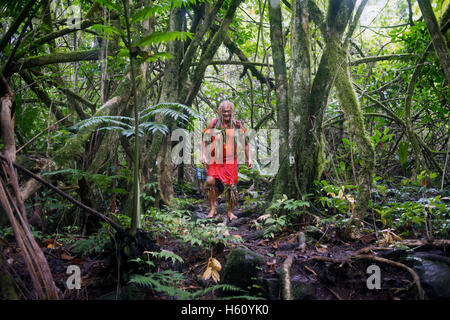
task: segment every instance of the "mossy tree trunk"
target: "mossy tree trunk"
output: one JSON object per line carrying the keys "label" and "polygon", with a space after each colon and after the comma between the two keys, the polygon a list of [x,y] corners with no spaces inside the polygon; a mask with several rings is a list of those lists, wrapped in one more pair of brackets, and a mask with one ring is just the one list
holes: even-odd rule
{"label": "mossy tree trunk", "polygon": [[[169,205],[174,194],[173,183],[173,165],[171,159],[171,146],[170,133],[174,125],[173,119],[164,119],[164,123],[169,127],[169,135],[156,134],[153,140],[153,149],[157,154],[157,178],[160,200]],[[159,103],[170,102],[178,102],[180,86],[179,79],[179,68],[182,58],[183,47],[181,41],[172,41],[168,43],[168,51],[173,57],[166,64]],[[170,13],[169,24],[169,31],[182,31],[182,15],[185,14],[184,9],[180,8],[173,8]]]}
{"label": "mossy tree trunk", "polygon": [[432,42],[440,62],[447,84],[450,85],[450,60],[449,53],[445,38],[441,32],[439,25],[429,0],[417,0],[424,19],[432,40]]}
{"label": "mossy tree trunk", "polygon": [[273,197],[277,198],[284,194],[288,194],[289,186],[289,164],[288,160],[289,144],[289,111],[288,90],[287,73],[285,57],[285,48],[284,37],[282,27],[282,14],[280,0],[269,1],[269,11],[270,33],[275,79],[275,91],[277,99],[276,103],[278,128],[280,129],[280,139],[279,162],[280,168],[276,179]]}
{"label": "mossy tree trunk", "polygon": [[342,35],[349,21],[356,1],[352,0],[329,0],[329,6],[327,20],[327,32],[325,36],[326,44],[326,52],[331,73],[335,75],[334,86],[336,90],[338,100],[344,112],[350,133],[353,136],[357,146],[361,161],[361,173],[359,179],[359,191],[350,222],[352,227],[350,235],[354,237],[358,235],[362,227],[361,223],[365,216],[370,198],[370,194],[375,163],[375,151],[370,139],[366,132],[361,108],[352,84],[349,64],[348,59],[348,47],[342,45]]}
{"label": "mossy tree trunk", "polygon": [[[294,118],[290,120],[288,115],[283,113],[283,103],[277,102],[278,114],[278,126],[283,130],[289,131],[289,121],[294,120],[294,132],[291,146],[285,141],[280,142],[287,147],[280,152],[280,169],[276,180],[273,197],[275,198],[284,193],[290,196],[300,196],[312,191],[314,187],[314,180],[319,179],[323,171],[324,159],[324,148],[322,126],[323,114],[328,102],[328,97],[331,89],[332,79],[328,65],[326,55],[322,55],[319,65],[314,77],[311,53],[312,34],[309,29],[309,22],[310,18],[322,31],[324,23],[323,14],[313,1],[298,0],[293,2],[291,8],[292,12],[291,39],[291,64],[288,90],[289,94],[287,100],[283,102],[288,104]],[[273,36],[272,41],[272,48],[276,78],[278,80],[277,71],[282,65],[281,60],[277,55],[278,40]],[[289,155],[294,155],[295,165],[289,166]],[[273,17],[270,24],[275,25],[276,21]],[[277,93],[277,97],[279,100],[281,95]],[[277,91],[281,86],[277,84]]]}
{"label": "mossy tree trunk", "polygon": [[310,113],[311,109],[308,103],[312,81],[311,36],[309,27],[308,0],[294,0],[292,4],[291,43],[290,98],[294,119],[294,124],[295,130],[294,134],[293,147],[295,151],[295,163],[293,176],[297,181],[300,193],[304,194],[309,190],[311,181],[309,176],[313,173],[316,162],[313,155],[314,146],[311,142],[311,130],[314,120]]}

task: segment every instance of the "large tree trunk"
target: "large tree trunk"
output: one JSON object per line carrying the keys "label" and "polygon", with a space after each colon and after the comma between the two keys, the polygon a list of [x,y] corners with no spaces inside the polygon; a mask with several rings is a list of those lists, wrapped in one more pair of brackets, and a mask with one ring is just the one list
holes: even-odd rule
{"label": "large tree trunk", "polygon": [[449,54],[446,42],[446,40],[440,30],[437,20],[435,16],[429,0],[417,0],[424,19],[432,40],[432,42],[438,56],[441,67],[444,73],[447,85],[450,85],[450,63]]}
{"label": "large tree trunk", "polygon": [[[14,137],[14,118],[12,109],[13,99],[13,93],[4,77],[0,73],[0,95],[1,99],[0,110],[0,137],[3,141],[4,145],[4,153],[6,161],[0,161],[3,168],[4,176],[8,179],[6,184],[0,177],[0,204],[8,217],[12,228],[14,232],[15,238],[23,256],[25,264],[30,274],[38,299],[59,299],[58,295],[52,275],[46,259],[41,249],[34,238],[27,220],[25,205],[21,196],[17,173],[13,166],[16,158],[16,149]],[[9,192],[8,185],[12,187],[13,193]]]}
{"label": "large tree trunk", "polygon": [[309,18],[320,19],[317,15],[313,16],[309,12],[311,8],[311,1],[297,0],[292,3],[291,62],[290,100],[294,117],[295,129],[293,143],[295,158],[292,175],[296,190],[295,194],[300,196],[312,191],[314,187],[314,180],[319,179],[323,171],[324,155],[324,149],[322,129],[322,123],[323,113],[326,107],[332,80],[326,62],[326,55],[323,56],[314,80],[312,76],[311,37],[309,26]]}
{"label": "large tree trunk", "polygon": [[[157,178],[160,200],[169,205],[174,195],[173,182],[173,164],[171,160],[171,141],[170,132],[172,131],[174,124],[172,119],[164,119],[164,123],[169,127],[169,134],[164,136],[160,133],[156,134],[153,140],[153,144],[152,148],[157,152]],[[166,62],[162,84],[161,94],[159,103],[170,102],[178,102],[180,86],[179,81],[179,69],[182,57],[182,45],[181,41],[173,41],[168,43],[168,52],[174,57],[170,60]],[[171,9],[169,24],[169,31],[182,31],[182,16],[184,14],[184,9],[178,8]],[[161,116],[157,115],[158,120],[162,120]]]}
{"label": "large tree trunk", "polygon": [[288,160],[289,144],[289,113],[288,90],[287,74],[285,58],[285,48],[284,37],[282,27],[282,14],[280,0],[269,1],[270,40],[271,39],[272,56],[275,76],[275,89],[277,105],[277,121],[280,132],[280,148],[279,152],[280,158],[280,167],[277,176],[273,196],[275,198],[289,193],[289,164]]}
{"label": "large tree trunk", "polygon": [[351,16],[356,1],[352,0],[329,0],[329,5],[327,21],[327,34],[325,35],[328,64],[332,74],[336,75],[334,85],[336,89],[338,100],[344,112],[348,125],[350,133],[355,139],[361,159],[362,165],[359,183],[359,191],[355,207],[352,213],[351,226],[357,227],[350,229],[352,237],[357,237],[362,227],[361,223],[365,216],[369,204],[372,181],[372,175],[374,171],[375,161],[375,151],[370,139],[366,133],[362,111],[359,102],[352,84],[349,64],[348,61],[348,47],[341,45],[342,34]]}
{"label": "large tree trunk", "polygon": [[314,147],[312,140],[311,131],[314,119],[310,113],[310,108],[308,103],[312,82],[311,34],[309,29],[308,4],[308,0],[294,0],[292,4],[291,47],[290,93],[289,99],[292,104],[292,109],[294,116],[294,124],[295,130],[294,134],[293,147],[295,151],[295,162],[293,175],[297,188],[297,193],[304,194],[311,188],[314,178],[314,167],[316,163],[313,154]]}

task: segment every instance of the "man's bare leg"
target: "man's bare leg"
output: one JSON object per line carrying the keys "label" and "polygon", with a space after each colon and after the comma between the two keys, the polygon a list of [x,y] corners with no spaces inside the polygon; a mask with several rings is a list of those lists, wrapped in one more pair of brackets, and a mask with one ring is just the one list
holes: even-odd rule
{"label": "man's bare leg", "polygon": [[238,217],[236,216],[232,213],[233,207],[233,206],[229,201],[228,203],[228,210],[227,215],[230,221],[236,218]]}
{"label": "man's bare leg", "polygon": [[211,218],[216,214],[215,203],[216,199],[215,184],[215,178],[211,176],[208,176],[207,179],[206,183],[209,189],[208,195],[210,204],[210,211],[206,218]]}

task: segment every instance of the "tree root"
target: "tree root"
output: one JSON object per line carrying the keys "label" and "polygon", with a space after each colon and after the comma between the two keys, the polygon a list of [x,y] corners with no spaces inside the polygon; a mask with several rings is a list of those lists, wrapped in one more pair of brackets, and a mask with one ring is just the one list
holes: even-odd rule
{"label": "tree root", "polygon": [[[339,268],[343,266],[346,262],[350,264],[350,259],[364,259],[389,264],[404,269],[410,273],[413,279],[418,291],[419,299],[424,301],[424,292],[421,286],[419,277],[415,271],[402,263],[379,257],[371,255],[361,254],[372,251],[387,250],[390,248],[376,247],[370,246],[361,249],[349,255],[348,259],[336,259],[328,257],[320,256],[313,256],[309,258],[312,260],[330,262],[334,263],[339,264]],[[446,257],[442,257],[446,260]],[[284,263],[283,266],[284,269]]]}
{"label": "tree root", "polygon": [[365,259],[388,264],[405,269],[406,270],[410,273],[417,287],[418,292],[420,300],[424,300],[424,292],[421,286],[419,277],[415,271],[407,266],[401,263],[383,258],[375,256],[369,255],[352,255],[351,258],[361,259]]}
{"label": "tree root", "polygon": [[294,256],[293,255],[289,255],[287,259],[284,262],[282,266],[281,280],[282,288],[282,295],[284,300],[293,300],[291,294],[290,270],[292,265]]}
{"label": "tree root", "polygon": [[445,239],[442,239],[438,240],[431,241],[423,240],[404,240],[400,242],[403,245],[410,247],[430,246],[431,247],[450,247],[450,240]]}

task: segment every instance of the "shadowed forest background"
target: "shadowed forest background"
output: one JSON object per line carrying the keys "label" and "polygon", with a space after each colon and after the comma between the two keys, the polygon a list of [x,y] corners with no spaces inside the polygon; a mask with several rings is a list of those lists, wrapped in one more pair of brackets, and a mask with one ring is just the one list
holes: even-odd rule
{"label": "shadowed forest background", "polygon": [[[351,299],[404,300],[450,298],[450,215],[449,164],[450,5],[448,0],[209,0],[76,0],[0,1],[0,299],[251,299],[344,300]],[[172,141],[171,134],[176,128],[199,133],[217,114],[217,105],[227,98],[235,104],[235,117],[246,129],[267,130],[267,139],[251,139],[254,169],[239,167],[239,205],[235,210],[237,220],[227,221],[224,197],[218,199],[218,216],[206,220],[209,204],[196,176],[195,154],[185,154],[189,163],[175,164],[172,159],[178,140]],[[272,129],[279,129],[278,169],[275,175],[264,175],[271,163]],[[375,264],[381,271],[380,279],[370,285],[368,267]]]}

